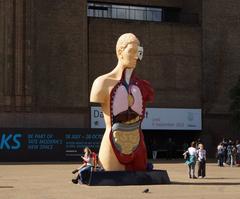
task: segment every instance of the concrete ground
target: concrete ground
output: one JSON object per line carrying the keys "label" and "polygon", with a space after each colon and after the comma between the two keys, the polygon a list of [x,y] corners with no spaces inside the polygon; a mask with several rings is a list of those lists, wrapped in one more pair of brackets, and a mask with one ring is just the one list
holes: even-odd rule
{"label": "concrete ground", "polygon": [[[22,163],[14,164],[0,163],[0,199],[74,199],[78,198],[91,199],[142,199],[155,199],[159,198],[164,199],[191,199],[195,198],[200,199],[236,199],[240,198],[240,167],[228,167],[228,166],[221,168],[214,163],[207,163],[207,177],[204,179],[189,179],[187,176],[187,167],[183,162],[168,162],[163,163],[159,162],[154,164],[155,168],[167,170],[173,184],[167,185],[160,185],[128,186],[101,186],[96,187],[84,185],[76,185],[71,183],[72,176],[71,171],[78,166],[75,164],[67,164],[59,163],[39,164],[41,163],[27,164]],[[147,188],[149,189],[149,193],[142,193],[142,191]]]}

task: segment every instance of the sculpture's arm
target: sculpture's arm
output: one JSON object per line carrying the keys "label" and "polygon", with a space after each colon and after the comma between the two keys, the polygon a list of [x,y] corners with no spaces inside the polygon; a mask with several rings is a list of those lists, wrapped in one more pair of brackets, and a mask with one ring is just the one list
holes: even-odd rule
{"label": "sculpture's arm", "polygon": [[104,104],[106,101],[106,86],[104,84],[104,80],[100,77],[96,79],[93,84],[92,87],[90,95],[90,102],[92,102]]}

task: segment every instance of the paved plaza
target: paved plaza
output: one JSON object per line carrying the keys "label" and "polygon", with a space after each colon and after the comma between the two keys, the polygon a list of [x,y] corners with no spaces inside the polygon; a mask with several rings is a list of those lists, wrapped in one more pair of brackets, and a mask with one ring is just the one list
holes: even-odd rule
{"label": "paved plaza", "polygon": [[[240,167],[228,167],[228,166],[221,168],[214,163],[207,163],[207,178],[203,179],[187,179],[187,166],[182,162],[160,162],[154,163],[155,168],[160,169],[166,169],[173,184],[167,185],[162,185],[126,186],[98,186],[76,185],[71,183],[72,176],[71,171],[78,166],[77,164],[57,163],[41,163],[28,164],[24,163],[14,164],[0,163],[0,199],[74,199],[78,198],[87,199],[143,199],[190,199],[194,198],[201,199],[236,199],[240,198]],[[150,193],[143,193],[141,192],[148,188]]]}

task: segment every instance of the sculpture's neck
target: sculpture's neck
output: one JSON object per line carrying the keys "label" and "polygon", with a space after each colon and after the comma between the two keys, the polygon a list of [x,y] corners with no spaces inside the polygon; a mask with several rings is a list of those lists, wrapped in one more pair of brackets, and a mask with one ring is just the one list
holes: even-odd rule
{"label": "sculpture's neck", "polygon": [[134,69],[125,69],[124,73],[125,71],[125,74],[124,75],[126,83],[129,84],[133,70]]}
{"label": "sculpture's neck", "polygon": [[123,66],[119,61],[118,64],[111,73],[113,76],[115,78],[121,80],[119,79],[124,78],[124,80],[125,80],[127,84],[129,84],[132,74],[134,70],[134,68],[128,68],[124,66]]}

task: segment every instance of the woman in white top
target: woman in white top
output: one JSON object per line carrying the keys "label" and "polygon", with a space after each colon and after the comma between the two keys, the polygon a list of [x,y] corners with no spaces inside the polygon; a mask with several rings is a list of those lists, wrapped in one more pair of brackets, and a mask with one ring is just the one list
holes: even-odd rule
{"label": "woman in white top", "polygon": [[188,154],[188,157],[185,163],[188,165],[189,171],[189,178],[193,178],[196,179],[195,172],[195,168],[197,155],[197,151],[195,147],[195,142],[192,142],[191,145],[192,146],[188,148],[188,149],[184,154],[184,155]]}
{"label": "woman in white top", "polygon": [[206,174],[206,150],[204,148],[203,144],[199,144],[199,149],[197,150],[198,162],[198,178],[204,178]]}
{"label": "woman in white top", "polygon": [[78,183],[82,184],[80,183],[85,183],[85,181],[83,177],[83,173],[89,171],[91,171],[91,167],[92,168],[94,164],[93,161],[94,161],[93,159],[91,150],[87,147],[85,147],[84,150],[84,156],[81,156],[81,157],[83,160],[83,164],[77,169],[72,172],[73,174],[77,172],[78,172],[78,174],[76,178],[71,180],[73,181],[72,182],[76,184]]}

